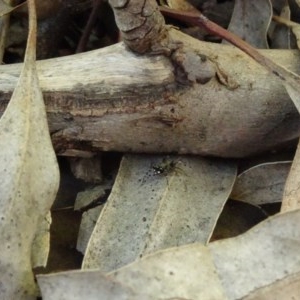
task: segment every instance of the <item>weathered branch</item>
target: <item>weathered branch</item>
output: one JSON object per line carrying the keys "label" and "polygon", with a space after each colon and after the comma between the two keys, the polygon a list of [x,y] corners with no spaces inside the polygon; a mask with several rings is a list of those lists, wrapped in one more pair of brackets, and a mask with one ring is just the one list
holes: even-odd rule
{"label": "weathered branch", "polygon": [[[264,150],[299,136],[299,117],[297,112],[281,84],[250,58],[237,49],[229,46],[199,42],[175,30],[170,30],[171,39],[180,41],[187,48],[203,59],[194,68],[188,65],[188,55],[182,66],[174,66],[165,56],[138,56],[126,50],[122,43],[92,52],[38,62],[38,68],[41,86],[44,93],[54,145],[59,154],[68,149],[79,149],[93,151],[173,152],[232,157],[238,157]],[[1,65],[0,70],[0,83],[1,89],[0,106],[3,111],[19,76],[20,65]],[[299,55],[297,51],[270,50],[263,53],[295,72],[299,73]],[[216,74],[205,84],[198,83],[198,72],[202,65],[206,67],[207,60],[216,68]]]}

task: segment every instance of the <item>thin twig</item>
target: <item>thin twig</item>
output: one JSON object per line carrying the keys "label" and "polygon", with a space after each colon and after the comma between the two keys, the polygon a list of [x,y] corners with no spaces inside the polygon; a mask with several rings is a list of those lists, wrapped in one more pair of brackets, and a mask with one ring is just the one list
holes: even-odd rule
{"label": "thin twig", "polygon": [[283,67],[277,64],[270,59],[261,54],[258,50],[253,47],[236,35],[228,31],[210,20],[200,13],[187,12],[183,12],[171,9],[164,7],[160,7],[160,10],[163,14],[177,19],[194,25],[203,27],[209,32],[222,38],[234,45],[240,49],[266,68],[273,74],[279,78],[283,81],[289,80],[289,84],[295,87],[300,85],[300,77],[296,74],[287,70]]}

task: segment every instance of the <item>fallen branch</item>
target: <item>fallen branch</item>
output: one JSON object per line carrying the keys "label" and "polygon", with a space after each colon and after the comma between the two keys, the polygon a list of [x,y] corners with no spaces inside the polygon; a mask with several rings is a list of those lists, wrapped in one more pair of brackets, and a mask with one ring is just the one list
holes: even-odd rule
{"label": "fallen branch", "polygon": [[[204,83],[200,83],[196,74],[202,65],[186,66],[173,65],[169,59],[163,56],[139,56],[130,52],[121,44],[82,54],[42,61],[38,65],[39,76],[47,107],[50,128],[54,145],[58,154],[63,154],[67,150],[74,149],[92,151],[160,152],[172,152],[231,157],[239,157],[262,151],[299,136],[299,116],[284,88],[276,78],[272,78],[267,71],[239,50],[230,46],[200,42],[173,29],[168,32],[173,39],[183,44],[183,58],[188,61],[190,51],[203,59],[203,64],[208,61],[215,67],[215,75]],[[21,65],[2,65],[0,76],[1,93],[0,98],[0,112],[4,111],[20,72]],[[297,74],[300,57],[298,51],[286,50],[267,50],[261,52]]]}

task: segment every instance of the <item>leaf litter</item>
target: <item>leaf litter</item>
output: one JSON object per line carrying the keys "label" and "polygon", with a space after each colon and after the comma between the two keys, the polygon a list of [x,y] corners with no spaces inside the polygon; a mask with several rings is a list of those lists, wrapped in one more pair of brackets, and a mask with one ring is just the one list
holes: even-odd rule
{"label": "leaf litter", "polygon": [[[89,282],[88,288],[83,289],[86,293],[80,295],[94,299],[91,295],[102,295],[107,296],[107,286],[102,284],[103,280],[117,282],[118,289],[123,289],[123,294],[116,296],[112,293],[110,299],[119,299],[116,297],[124,297],[124,299],[167,299],[171,298],[198,299],[242,299],[256,290],[265,288],[284,280],[290,284],[300,272],[300,234],[298,227],[300,220],[300,209],[283,214],[279,214],[262,222],[246,233],[237,237],[213,242],[206,246],[199,243],[196,243],[158,251],[119,269],[105,275],[101,271],[91,270],[85,270],[38,276],[38,280],[44,300],[58,299],[51,295],[63,294],[62,300],[75,299],[80,282]],[[126,298],[130,290],[133,296]]]}
{"label": "leaf litter", "polygon": [[[110,299],[135,298],[152,299],[157,297],[195,299],[241,299],[267,287],[286,281],[287,285],[294,281],[299,271],[299,233],[297,229],[299,222],[299,214],[298,210],[276,216],[267,220],[246,233],[235,238],[214,242],[206,246],[197,243],[156,252],[160,248],[182,245],[178,239],[169,243],[167,238],[171,228],[161,230],[159,219],[163,216],[170,220],[180,218],[184,207],[178,206],[170,216],[164,216],[164,211],[173,210],[171,204],[163,201],[159,206],[158,214],[153,213],[153,222],[147,223],[148,227],[143,229],[149,233],[140,252],[136,252],[132,244],[128,242],[125,246],[135,254],[131,256],[134,262],[111,273],[106,278],[102,273],[106,270],[96,271],[81,271],[43,276],[39,276],[38,280],[41,286],[44,299],[82,299],[94,292],[90,299],[102,295]],[[156,189],[161,186],[163,197],[170,198],[169,192],[180,183],[181,192],[180,197],[185,200],[185,196],[189,189],[188,180],[184,176],[190,176],[185,163],[178,161],[167,166],[162,160],[157,162],[153,160],[148,166],[148,172],[137,169],[141,185],[152,180],[156,182],[151,187]],[[299,78],[281,67],[255,54],[254,57],[283,81],[296,106],[299,106]],[[294,161],[285,192],[292,195],[292,201],[297,200],[299,191],[299,163]],[[133,174],[127,171],[123,179],[117,179],[116,186],[125,187],[125,196],[131,181],[126,182],[126,175],[132,180]],[[133,205],[126,211],[119,213],[120,219],[133,218],[138,217],[131,214],[137,206]],[[104,219],[106,214],[119,215],[112,209],[119,210],[119,201],[116,205],[111,207],[112,214],[109,209],[103,210],[99,220]],[[209,229],[204,231],[204,237],[199,238],[203,244],[206,244],[214,226],[211,221]],[[113,217],[111,223],[106,228],[109,234],[114,235],[113,229],[120,227],[112,222],[120,221]],[[224,202],[223,198],[214,212],[215,221]],[[86,257],[93,256],[89,254],[93,247],[97,248],[96,243],[90,242]],[[123,261],[120,265],[113,264],[113,269],[128,263]],[[143,223],[134,222],[129,224],[137,227]],[[148,222],[147,218],[142,213],[142,222]],[[300,206],[296,204],[286,210],[295,209]],[[102,240],[109,244],[112,240],[108,238]],[[137,194],[145,193],[145,189],[141,189]],[[153,240],[161,235],[162,239],[158,241]],[[183,240],[183,244],[191,242],[190,240]],[[119,192],[119,198],[122,199],[123,193]],[[113,194],[106,207],[112,202]],[[197,257],[201,257],[197,267]],[[209,194],[214,195],[214,191],[210,190]],[[96,225],[93,235],[98,230]],[[212,182],[206,181],[208,187]],[[221,188],[219,194],[224,196]],[[93,267],[93,263],[86,264]],[[98,268],[97,261],[94,266]],[[80,285],[81,281],[86,285]]]}

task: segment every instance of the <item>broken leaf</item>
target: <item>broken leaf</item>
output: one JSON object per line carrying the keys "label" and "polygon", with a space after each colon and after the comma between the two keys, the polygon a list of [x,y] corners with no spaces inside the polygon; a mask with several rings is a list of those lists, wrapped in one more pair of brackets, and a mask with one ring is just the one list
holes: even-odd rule
{"label": "broken leaf", "polygon": [[255,166],[245,171],[239,175],[236,181],[230,196],[231,199],[242,201],[249,203],[253,205],[260,205],[268,203],[281,202],[282,200],[284,186],[291,166],[290,160],[285,162],[278,162],[266,163]]}
{"label": "broken leaf", "polygon": [[90,209],[82,214],[82,216],[79,230],[76,248],[79,251],[83,254],[85,253],[87,245],[91,236],[91,235],[101,211],[103,207],[104,206],[100,205],[98,206]]}

